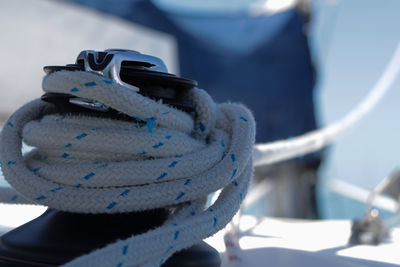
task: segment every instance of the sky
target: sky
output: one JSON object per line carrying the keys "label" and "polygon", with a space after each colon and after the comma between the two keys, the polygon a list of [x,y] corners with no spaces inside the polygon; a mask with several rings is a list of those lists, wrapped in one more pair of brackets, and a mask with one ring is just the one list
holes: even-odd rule
{"label": "sky", "polygon": [[[359,102],[368,92],[379,78],[400,40],[400,19],[397,14],[400,9],[400,1],[392,0],[383,1],[369,0],[349,0],[347,1],[326,1],[317,1],[315,5],[316,11],[312,39],[314,56],[319,68],[319,80],[318,89],[315,100],[318,106],[319,119],[322,125],[326,125],[341,118]],[[400,93],[400,79],[398,78],[388,93],[371,113],[353,128],[337,140],[334,145],[330,147],[321,176],[324,182],[334,179],[340,179],[367,188],[371,189],[382,179],[400,165],[399,159],[400,143],[399,138],[400,126],[398,122]],[[333,203],[324,203],[329,206]]]}

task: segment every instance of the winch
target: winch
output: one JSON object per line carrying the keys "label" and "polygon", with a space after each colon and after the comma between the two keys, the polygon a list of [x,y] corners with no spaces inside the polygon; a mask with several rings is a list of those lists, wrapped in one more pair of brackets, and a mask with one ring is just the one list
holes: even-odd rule
{"label": "winch", "polygon": [[[66,263],[77,257],[103,247],[112,242],[140,234],[163,224],[171,211],[168,207],[134,212],[106,214],[85,214],[62,211],[49,208],[46,212],[39,217],[7,233],[0,238],[0,266],[58,266]],[[161,59],[134,51],[119,49],[109,49],[101,52],[90,50],[82,51],[77,58],[75,64],[69,64],[65,66],[45,66],[44,70],[46,74],[62,71],[76,72],[77,71],[90,72],[101,76],[105,83],[116,83],[147,97],[193,115],[194,107],[185,97],[188,91],[197,85],[196,81],[185,79],[169,73],[165,65]],[[138,125],[146,123],[137,118],[131,117],[110,107],[103,103],[92,99],[79,97],[73,94],[55,93],[47,93],[43,95],[41,99],[54,105],[55,110],[62,115],[81,115],[129,121],[133,121]],[[218,252],[204,242],[193,247],[177,252],[165,262],[162,266],[196,266],[200,267],[219,266],[220,260]]]}

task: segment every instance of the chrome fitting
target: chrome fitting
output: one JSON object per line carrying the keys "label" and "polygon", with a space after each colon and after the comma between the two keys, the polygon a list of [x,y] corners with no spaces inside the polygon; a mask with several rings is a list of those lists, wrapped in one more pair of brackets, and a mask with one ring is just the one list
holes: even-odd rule
{"label": "chrome fitting", "polygon": [[98,74],[119,84],[135,91],[139,93],[139,88],[130,84],[126,83],[122,80],[120,75],[122,67],[133,70],[144,70],[157,72],[168,73],[167,67],[162,60],[156,57],[143,54],[133,50],[117,49],[108,49],[104,51],[84,50],[77,56],[76,64],[84,66],[84,70],[90,72]]}

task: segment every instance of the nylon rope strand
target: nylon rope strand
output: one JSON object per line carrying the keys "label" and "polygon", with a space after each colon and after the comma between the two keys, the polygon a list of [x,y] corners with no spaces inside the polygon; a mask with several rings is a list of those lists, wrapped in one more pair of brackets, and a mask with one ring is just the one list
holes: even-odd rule
{"label": "nylon rope strand", "polygon": [[[183,112],[145,97],[100,76],[91,73],[59,71],[46,76],[43,81],[43,88],[46,92],[70,94],[100,102],[118,111],[135,118],[139,123],[95,117],[57,114],[51,105],[39,100],[35,100],[25,105],[12,115],[1,132],[0,141],[0,158],[4,175],[12,187],[23,197],[38,204],[58,210],[83,213],[110,213],[131,212],[164,207],[178,207],[161,227],[117,242],[73,260],[64,266],[158,266],[176,251],[189,247],[222,229],[232,218],[237,211],[246,193],[253,169],[252,156],[255,134],[255,124],[252,114],[242,105],[229,103],[216,105],[205,91],[195,88],[189,92],[189,99],[194,105],[196,112],[195,119]],[[205,201],[209,194],[223,188],[218,200],[205,210]],[[23,142],[35,149],[23,155],[21,151]]]}
{"label": "nylon rope strand", "polygon": [[264,144],[257,144],[254,150],[254,162],[255,166],[275,163],[316,151],[326,146],[334,141],[342,134],[348,130],[369,113],[378,103],[395,81],[400,71],[400,43],[398,43],[389,63],[387,65],[380,78],[366,97],[350,112],[343,118],[336,122],[321,129],[313,131],[289,140],[281,140]]}

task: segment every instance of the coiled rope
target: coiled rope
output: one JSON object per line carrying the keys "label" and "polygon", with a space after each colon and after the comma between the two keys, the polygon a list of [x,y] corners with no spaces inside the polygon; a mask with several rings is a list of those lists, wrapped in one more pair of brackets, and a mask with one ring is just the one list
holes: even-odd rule
{"label": "coiled rope", "polygon": [[[122,255],[118,255],[118,250],[122,251],[123,256],[121,261],[117,264],[122,267],[125,262],[134,262],[137,264],[152,263],[156,265],[162,262],[175,251],[185,246],[178,246],[184,243],[172,245],[168,248],[166,253],[162,253],[161,250],[155,249],[154,258],[145,251],[139,252],[146,256],[142,256],[140,261],[135,262],[134,258],[138,254],[124,254],[130,246],[135,246],[133,253],[144,246],[138,246],[139,242],[147,241],[143,244],[147,246],[151,243],[151,238],[164,238],[168,244],[170,236],[173,235],[181,239],[189,233],[194,234],[188,228],[196,225],[200,227],[197,232],[200,241],[204,236],[203,232],[215,233],[219,229],[223,227],[236,211],[247,189],[248,181],[246,175],[251,175],[251,157],[249,157],[246,167],[240,173],[240,169],[233,168],[225,165],[223,167],[229,167],[228,170],[232,171],[233,177],[231,181],[225,183],[226,186],[213,206],[208,209],[209,212],[202,211],[204,200],[200,198],[196,201],[184,202],[189,197],[184,191],[180,191],[178,196],[184,193],[181,200],[178,199],[176,203],[182,203],[182,206],[166,224],[158,229],[149,232],[145,234],[136,236],[130,239],[113,244],[103,249],[80,258],[70,263],[72,267],[75,262],[78,265],[82,264],[89,266],[88,262],[93,262],[93,264],[102,263],[109,263],[118,261]],[[14,175],[24,179],[24,182],[32,186],[24,186],[20,179],[21,187],[31,187],[28,191],[31,197],[30,199],[21,198],[13,189],[5,187],[0,187],[0,202],[9,203],[31,203],[34,201],[39,204],[48,205],[52,196],[51,194],[41,195],[42,190],[37,190],[39,184],[44,184],[49,193],[66,194],[66,191],[73,190],[74,186],[69,185],[65,186],[59,186],[55,183],[47,180],[42,181],[41,178],[34,175],[32,180],[32,174],[46,171],[42,166],[37,166],[31,165],[25,166],[21,153],[21,137],[25,138],[33,129],[25,127],[25,131],[21,130],[23,126],[30,121],[42,118],[42,122],[45,120],[50,119],[50,115],[43,117],[44,114],[51,114],[51,107],[43,102],[36,100],[23,107],[22,109],[13,115],[4,127],[1,135],[0,152],[0,165],[3,165],[3,170],[7,170]],[[396,50],[380,79],[365,99],[352,111],[342,119],[337,122],[322,129],[289,140],[285,140],[264,144],[258,144],[254,150],[254,165],[269,164],[291,158],[303,154],[315,151],[332,142],[341,134],[347,130],[372,110],[391,86],[396,78],[400,70],[400,45],[397,45]],[[232,139],[238,122],[248,122],[247,129],[253,139],[254,129],[254,123],[249,113],[240,105],[225,104],[215,107],[212,103],[208,109],[199,109],[200,105],[196,105],[197,110],[201,110],[206,113],[198,113],[201,114],[213,114],[218,117],[214,128],[229,129],[228,131],[222,131],[220,135],[230,133]],[[76,157],[68,153],[62,157],[63,164],[59,165],[61,158],[55,160],[48,155],[53,155],[54,151],[50,149],[44,152],[49,154],[42,158],[35,152],[28,156],[26,162],[29,164],[40,162],[40,158],[45,163],[50,161],[62,170],[67,166],[66,163],[70,163]],[[177,120],[173,120],[174,126],[181,125],[180,122],[186,121],[194,126],[185,128],[189,133],[189,128],[193,127],[197,136],[206,136],[206,133],[217,135],[217,131],[212,131],[208,123],[206,128],[204,122],[200,119],[195,122],[184,115]],[[152,113],[143,113],[142,118],[147,122],[147,130],[151,129],[154,118],[158,118],[157,123],[160,123],[162,115],[166,115],[166,112],[171,112],[182,114],[173,109],[169,109],[163,105],[158,104],[151,101],[151,105],[156,105],[162,110]],[[229,158],[228,153],[233,153],[233,147],[225,143],[228,140],[222,139],[221,146],[226,150],[221,150],[223,159],[217,165],[224,163],[228,166]],[[103,211],[106,203],[110,209],[106,208],[106,212],[116,212],[117,208],[121,208],[121,202],[113,201],[104,202],[102,199],[95,199],[103,202]],[[81,120],[90,121],[91,124],[96,122],[93,120],[89,120],[84,117],[75,118],[71,117],[52,117],[55,122],[70,120],[75,123]],[[75,185],[82,196],[86,193],[92,193],[96,190],[103,192],[109,192],[109,189],[97,189],[93,187],[83,188],[78,184]],[[169,181],[163,185],[171,184],[171,190],[173,190],[175,185],[182,186],[183,179],[180,185],[178,181],[169,180],[173,176],[170,174],[164,175],[161,173],[159,177],[167,179]],[[90,159],[89,155],[84,153],[82,149],[74,152],[80,155],[82,158],[77,165],[84,162],[83,159],[90,163]],[[83,93],[75,87],[66,89],[67,94],[71,92],[77,95]],[[191,97],[200,98],[205,93],[200,90],[195,90]],[[226,181],[228,180],[215,175],[211,180],[216,179],[215,184],[215,188],[218,183],[224,183],[220,180]],[[88,129],[93,131],[97,128],[107,124],[108,120],[103,119],[98,121],[101,125]],[[115,121],[112,123],[121,124],[119,129],[126,131],[130,127],[125,127],[127,123]],[[111,166],[107,163],[99,161],[92,162],[97,165],[100,169],[105,166]],[[130,106],[122,102],[121,111],[125,113],[130,110]],[[136,160],[141,159],[146,159],[146,156],[149,151],[141,151],[146,152],[142,155],[136,155]],[[144,186],[149,191],[159,184],[156,181],[155,185],[148,185]],[[177,230],[178,224],[182,230],[184,226],[187,231],[185,235],[181,235],[181,230]],[[72,148],[72,143],[66,143],[62,149]],[[116,153],[117,156],[123,159],[126,153]],[[238,110],[242,110],[249,117],[242,116]],[[181,158],[179,154],[177,159],[189,158],[190,153]],[[223,214],[225,215],[220,217],[215,217],[216,212]],[[151,160],[154,164],[156,162],[160,163],[162,159]],[[118,162],[113,162],[125,167],[123,164],[124,160]],[[177,166],[174,160],[167,165]],[[192,182],[192,179],[186,179],[183,184]],[[114,256],[112,261],[107,260],[110,255]],[[71,125],[77,126],[83,126],[78,123],[75,124],[71,123]],[[114,193],[108,193],[106,194],[111,198],[116,196],[110,196]],[[203,138],[203,145],[212,147],[212,144],[204,145],[205,142]],[[196,160],[196,164],[203,163],[201,160]],[[66,204],[58,203],[59,206],[69,206]],[[108,253],[105,258],[103,254],[107,249]],[[157,246],[162,243],[156,242],[152,245]],[[234,153],[234,157],[230,160],[236,159],[237,153]],[[42,132],[47,136],[44,138],[49,138],[46,131]],[[180,220],[186,223],[175,224]],[[190,217],[189,214],[197,214],[197,216]],[[109,140],[100,144],[107,145]],[[213,138],[210,140],[217,140],[212,142],[218,142],[217,138]],[[93,175],[89,175],[88,179],[83,180],[90,180]],[[105,103],[109,100],[113,102],[106,96]],[[122,196],[133,191],[126,191]],[[209,190],[203,190],[211,193],[211,185]],[[212,117],[208,118],[212,125]],[[22,169],[18,169],[17,166],[23,166]],[[160,115],[161,116],[155,117],[152,114]],[[107,180],[111,176],[104,176]],[[137,125],[136,128],[141,128],[141,125]],[[102,81],[106,83],[110,83],[110,81]],[[2,156],[8,154],[8,158]],[[48,79],[43,83],[46,85]],[[220,220],[223,218],[227,219],[224,221]],[[173,222],[172,226],[167,224]],[[119,93],[119,88],[115,93]],[[143,100],[146,104],[148,100]],[[51,169],[46,169],[49,173]],[[51,170],[57,172],[58,169]],[[98,173],[93,173],[98,177]],[[116,177],[113,173],[111,177]],[[202,135],[202,129],[205,129]],[[241,117],[246,118],[244,121]],[[126,114],[134,116],[130,113]],[[142,129],[142,133],[146,132]],[[114,149],[111,153],[115,153]],[[206,160],[210,159],[206,156]],[[236,119],[239,116],[239,121]],[[232,121],[232,126],[229,125]],[[204,232],[199,231],[204,229]],[[77,138],[79,134],[74,137]],[[81,135],[83,138],[87,137]],[[47,163],[45,166],[49,167]],[[34,182],[38,179],[40,181]],[[109,205],[114,202],[115,204]],[[135,97],[141,97],[137,95]],[[160,127],[160,130],[164,128]],[[181,163],[184,161],[178,161]],[[138,187],[141,187],[139,183]]]}
{"label": "coiled rope", "polygon": [[[138,211],[171,206],[178,207],[161,227],[112,244],[74,260],[64,266],[115,266],[160,265],[174,252],[190,246],[222,229],[232,218],[237,211],[245,195],[252,173],[252,156],[255,134],[255,123],[252,115],[244,106],[236,104],[222,104],[217,106],[203,90],[195,88],[190,91],[188,99],[195,105],[195,119],[183,112],[145,97],[100,76],[85,72],[73,72],[61,71],[47,75],[43,82],[44,92],[65,93],[97,101],[136,119],[140,123],[85,116],[56,114],[53,106],[39,100],[28,103],[11,116],[2,131],[0,139],[0,154],[4,176],[20,195],[32,201],[58,210],[83,213],[114,213]],[[214,204],[205,210],[206,196],[222,188],[222,192]],[[35,148],[24,156],[21,151],[22,141]]]}

